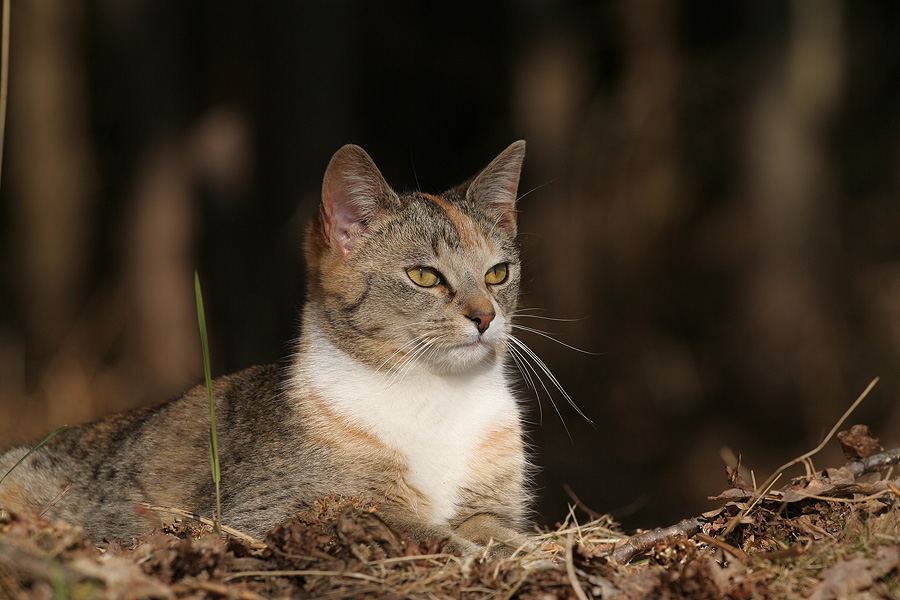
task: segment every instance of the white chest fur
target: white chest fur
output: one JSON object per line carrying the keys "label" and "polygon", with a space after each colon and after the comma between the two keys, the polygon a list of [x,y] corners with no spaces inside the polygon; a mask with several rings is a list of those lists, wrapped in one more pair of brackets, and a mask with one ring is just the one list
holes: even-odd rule
{"label": "white chest fur", "polygon": [[475,372],[447,376],[416,370],[394,380],[354,359],[336,348],[321,336],[317,336],[315,356],[304,355],[298,369],[299,384],[313,386],[333,410],[375,436],[388,447],[398,452],[406,460],[410,481],[429,501],[430,513],[418,515],[436,524],[443,524],[456,514],[461,491],[470,480],[471,459],[488,431],[518,421],[518,410],[500,364]]}

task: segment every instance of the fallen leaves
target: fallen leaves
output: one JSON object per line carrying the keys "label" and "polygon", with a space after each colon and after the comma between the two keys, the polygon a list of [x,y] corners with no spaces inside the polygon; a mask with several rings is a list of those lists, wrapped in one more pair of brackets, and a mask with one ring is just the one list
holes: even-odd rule
{"label": "fallen leaves", "polygon": [[848,597],[852,593],[868,589],[879,580],[885,577],[900,566],[900,547],[894,545],[878,547],[874,557],[870,557],[858,554],[852,558],[839,561],[822,571],[819,581],[808,596],[808,600],[829,600]]}
{"label": "fallen leaves", "polygon": [[873,436],[868,426],[859,424],[853,426],[848,430],[839,432],[836,436],[844,454],[847,459],[858,459],[865,458],[873,454],[882,447],[879,444],[879,439]]}

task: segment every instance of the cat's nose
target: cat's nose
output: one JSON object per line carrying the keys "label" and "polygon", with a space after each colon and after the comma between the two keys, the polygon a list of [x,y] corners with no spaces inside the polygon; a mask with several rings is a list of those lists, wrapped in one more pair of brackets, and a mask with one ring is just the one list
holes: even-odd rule
{"label": "cat's nose", "polygon": [[495,315],[492,311],[489,313],[475,313],[467,316],[475,323],[479,333],[483,334],[488,328]]}

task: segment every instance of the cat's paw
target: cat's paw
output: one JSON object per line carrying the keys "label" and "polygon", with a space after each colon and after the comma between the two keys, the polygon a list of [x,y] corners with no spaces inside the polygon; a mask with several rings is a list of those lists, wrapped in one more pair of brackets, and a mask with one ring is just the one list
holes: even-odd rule
{"label": "cat's paw", "polygon": [[447,539],[446,548],[452,551],[460,554],[465,557],[477,557],[484,554],[486,547],[464,538],[456,534],[451,534]]}
{"label": "cat's paw", "polygon": [[487,549],[486,557],[490,559],[509,558],[515,556],[519,557],[537,552],[541,549],[540,544],[525,534],[521,534],[510,539],[500,541],[491,539],[486,549]]}

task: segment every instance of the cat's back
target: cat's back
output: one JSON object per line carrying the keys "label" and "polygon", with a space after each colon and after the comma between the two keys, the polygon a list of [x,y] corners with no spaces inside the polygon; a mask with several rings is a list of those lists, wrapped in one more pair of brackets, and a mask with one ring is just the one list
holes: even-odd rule
{"label": "cat's back", "polygon": [[[196,386],[179,398],[151,406],[111,415],[100,420],[64,430],[23,461],[0,486],[0,506],[12,510],[48,510],[47,515],[81,523],[108,536],[128,535],[148,528],[148,524],[134,513],[134,506],[140,502],[180,508],[193,509],[206,503],[210,483],[209,448],[210,409],[205,386]],[[224,463],[242,462],[248,466],[264,467],[269,443],[281,443],[291,422],[291,411],[282,393],[280,370],[274,365],[253,367],[215,380],[213,386],[219,434],[219,453]],[[0,475],[5,473],[31,449],[23,445],[0,456]]]}

